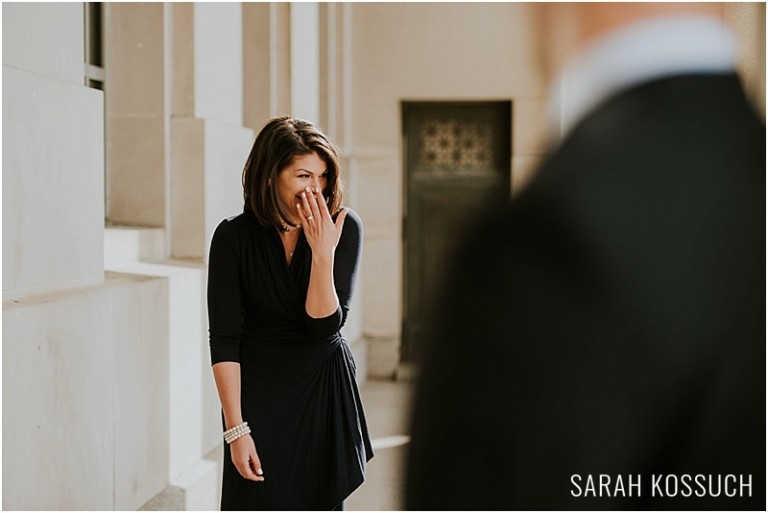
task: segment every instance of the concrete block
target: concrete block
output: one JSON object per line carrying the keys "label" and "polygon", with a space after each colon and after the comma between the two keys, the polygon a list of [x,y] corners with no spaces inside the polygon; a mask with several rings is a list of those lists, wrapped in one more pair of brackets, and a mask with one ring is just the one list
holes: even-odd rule
{"label": "concrete block", "polygon": [[169,457],[168,480],[172,481],[182,474],[202,457],[202,411],[203,379],[201,375],[202,361],[207,352],[207,343],[204,339],[203,320],[205,313],[205,294],[203,277],[204,267],[199,264],[178,265],[141,263],[131,268],[124,268],[122,272],[168,278],[168,299],[170,306],[168,318],[169,333],[168,338],[168,365],[166,370],[169,387],[169,433],[173,434],[169,440]]}
{"label": "concrete block", "polygon": [[243,111],[243,60],[242,37],[242,9],[240,3],[195,3],[194,7],[193,20],[194,25],[195,85],[194,95],[195,117],[216,120],[220,122],[239,126],[242,125]]}
{"label": "concrete block", "polygon": [[290,46],[291,54],[291,96],[292,100],[291,111],[293,116],[319,123],[320,113],[319,83],[320,77],[319,62],[320,58],[319,23],[319,7],[317,3],[307,2],[293,4],[290,11],[291,21],[291,42]]}
{"label": "concrete block", "polygon": [[164,46],[163,23],[164,10],[162,3],[143,3],[120,2],[105,4],[105,32],[110,36],[105,38],[105,54],[109,65],[105,66],[108,112],[117,117],[131,116],[162,117],[164,110]]}
{"label": "concrete block", "polygon": [[174,258],[200,258],[207,259],[211,237],[217,225],[224,219],[243,212],[242,172],[254,139],[254,132],[250,129],[221,123],[214,120],[203,120],[192,118],[178,118],[173,121],[172,183],[173,253]]}
{"label": "concrete block", "polygon": [[103,277],[104,166],[103,136],[103,95],[101,91],[69,84],[12,68],[3,65],[3,244],[6,249],[3,256],[3,299],[64,288],[98,283]]}
{"label": "concrete block", "polygon": [[[32,3],[10,2],[2,5],[2,17],[3,65],[27,71],[50,78],[78,85],[84,85],[84,11],[82,3]],[[4,100],[4,106],[8,105]]]}
{"label": "concrete block", "polygon": [[172,116],[194,117],[194,70],[195,66],[194,57],[194,38],[193,15],[194,7],[192,3],[185,3],[179,2],[171,4],[172,28],[172,40],[171,45],[172,49],[171,64],[173,68],[171,85],[172,89]]}
{"label": "concrete block", "polygon": [[107,172],[107,218],[114,223],[143,226],[164,226],[166,209],[165,144],[166,115],[164,109],[164,88],[166,82],[164,56],[164,9],[161,3],[105,3],[105,50],[107,62],[105,87],[107,118],[106,122]]}
{"label": "concrete block", "polygon": [[115,227],[104,228],[104,268],[112,269],[134,265],[140,261],[157,261],[165,258],[165,230],[158,228],[126,227]]}
{"label": "concrete block", "polygon": [[44,510],[113,510],[113,477],[116,441],[113,434],[114,381],[113,322],[114,305],[112,288],[104,286],[38,296],[3,302],[3,509]]}
{"label": "concrete block", "polygon": [[255,3],[247,2],[242,4],[243,30],[243,69],[244,99],[243,124],[257,131],[263,126],[270,117],[271,101],[271,80],[270,73],[271,63],[270,38],[271,40],[270,11],[273,7],[267,3]]}
{"label": "concrete block", "polygon": [[185,510],[190,511],[207,511],[218,510],[219,502],[216,492],[217,488],[217,484],[221,477],[218,471],[219,468],[217,464],[206,459],[202,459],[171,484],[185,491]]}
{"label": "concrete block", "polygon": [[203,205],[205,200],[205,188],[204,174],[205,168],[204,151],[205,124],[203,120],[192,118],[173,118],[172,123],[172,135],[171,164],[172,171],[171,182],[172,254],[174,258],[202,257],[205,244],[205,222]]}
{"label": "concrete block", "polygon": [[168,280],[127,274],[108,273],[109,282],[115,285],[113,305],[114,319],[114,435],[115,439],[114,482],[114,510],[135,510],[165,487],[168,481],[169,463],[169,376],[168,372],[169,308]]}
{"label": "concrete block", "polygon": [[136,116],[108,116],[107,121],[107,171],[109,178],[107,182],[107,218],[114,223],[140,226],[165,226],[165,153],[164,142],[165,121],[161,114]]}

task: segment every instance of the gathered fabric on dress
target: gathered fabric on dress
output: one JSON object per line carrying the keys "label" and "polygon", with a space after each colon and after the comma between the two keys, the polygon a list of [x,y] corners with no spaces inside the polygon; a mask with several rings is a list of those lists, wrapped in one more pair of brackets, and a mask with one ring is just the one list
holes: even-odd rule
{"label": "gathered fabric on dress", "polygon": [[286,262],[282,242],[276,229],[261,226],[250,211],[223,221],[216,229],[211,244],[209,264],[208,301],[212,365],[224,361],[240,362],[241,375],[241,408],[244,421],[249,423],[265,477],[264,482],[252,482],[241,477],[231,460],[229,448],[225,443],[221,509],[226,510],[332,510],[363,482],[366,464],[373,455],[362,405],[355,379],[355,363],[347,342],[340,331],[346,320],[359,263],[363,225],[355,212],[348,211],[334,259],[334,282],[340,305],[336,312],[325,318],[315,319],[306,315],[305,306],[312,261],[311,248],[301,232],[290,265]]}

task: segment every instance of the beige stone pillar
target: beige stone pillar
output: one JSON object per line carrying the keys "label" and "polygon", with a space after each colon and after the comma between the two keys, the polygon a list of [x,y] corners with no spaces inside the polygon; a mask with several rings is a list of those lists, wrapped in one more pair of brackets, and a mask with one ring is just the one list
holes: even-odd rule
{"label": "beige stone pillar", "polygon": [[[238,213],[242,208],[241,172],[253,140],[253,131],[243,126],[254,105],[246,94],[255,72],[243,64],[253,47],[243,43],[254,40],[244,29],[249,25],[242,15],[258,16],[261,10],[248,7],[244,12],[239,4],[175,4],[172,11],[174,96],[171,126],[171,181],[172,257],[203,260],[207,257],[210,238],[217,224],[224,218]],[[264,106],[256,102],[256,111]]]}
{"label": "beige stone pillar", "polygon": [[274,7],[269,3],[245,3],[242,8],[243,30],[243,124],[255,130],[259,129],[271,115],[272,82],[270,73],[272,65],[271,58],[271,17],[270,12]]}
{"label": "beige stone pillar", "polygon": [[257,131],[263,126],[270,117],[290,113],[291,92],[290,83],[290,3],[244,3],[242,9],[243,29],[243,125]]}
{"label": "beige stone pillar", "polygon": [[114,3],[107,6],[105,18],[105,79],[107,190],[107,220],[116,224],[140,226],[164,226],[166,221],[165,150],[166,119],[164,109],[165,68],[164,59],[164,6],[160,3]]}

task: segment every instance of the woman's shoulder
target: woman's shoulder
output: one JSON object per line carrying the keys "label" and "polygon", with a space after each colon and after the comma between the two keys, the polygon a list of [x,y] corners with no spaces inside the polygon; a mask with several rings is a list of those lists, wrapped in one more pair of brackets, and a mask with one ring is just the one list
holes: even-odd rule
{"label": "woman's shoulder", "polygon": [[223,219],[216,228],[213,235],[213,239],[221,239],[233,241],[238,239],[247,233],[248,233],[249,229],[252,230],[251,214],[248,212],[245,212]]}
{"label": "woman's shoulder", "polygon": [[241,229],[248,223],[248,212],[242,212],[242,213],[231,216],[224,219],[218,224],[217,230],[232,231],[236,230]]}

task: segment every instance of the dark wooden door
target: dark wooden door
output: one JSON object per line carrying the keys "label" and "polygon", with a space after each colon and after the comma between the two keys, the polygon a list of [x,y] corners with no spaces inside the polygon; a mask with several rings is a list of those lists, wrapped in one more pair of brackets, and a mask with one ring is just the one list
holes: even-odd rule
{"label": "dark wooden door", "polygon": [[468,226],[493,204],[508,201],[510,194],[511,135],[512,104],[508,101],[495,102],[404,102],[402,106],[405,184],[404,227],[404,312],[401,355],[403,363],[416,360],[434,297],[442,280],[446,279],[446,264],[450,263],[458,242],[464,237]]}

